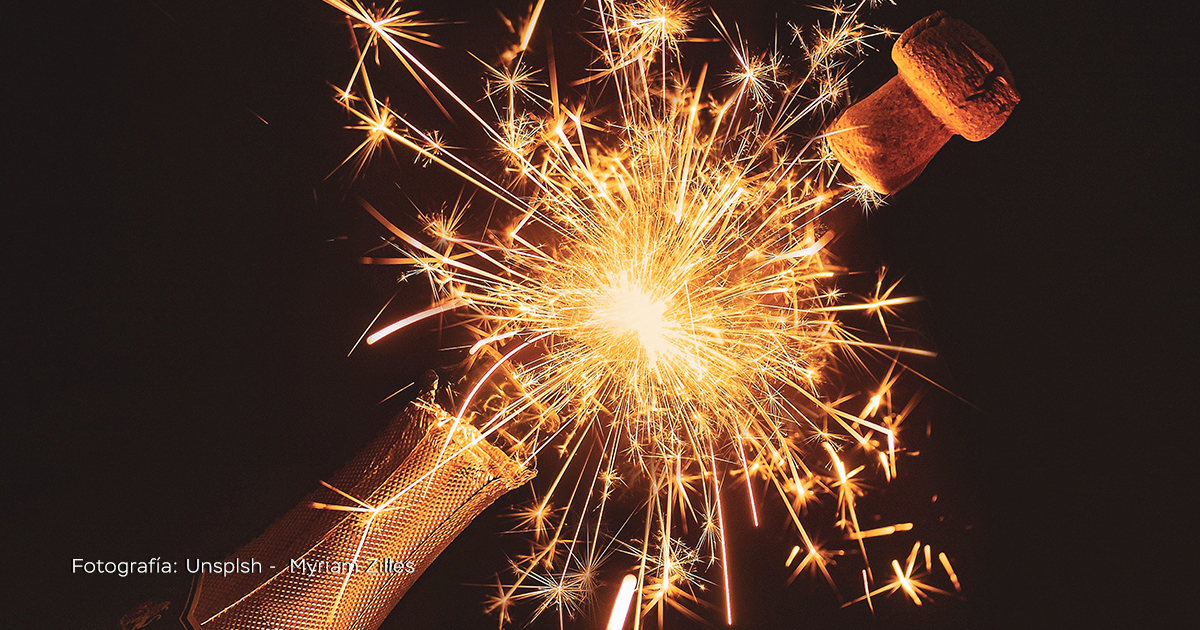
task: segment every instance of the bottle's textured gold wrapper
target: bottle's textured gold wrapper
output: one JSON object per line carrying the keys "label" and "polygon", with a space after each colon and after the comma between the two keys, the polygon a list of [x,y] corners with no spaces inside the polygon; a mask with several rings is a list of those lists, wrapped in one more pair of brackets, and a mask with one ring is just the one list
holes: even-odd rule
{"label": "bottle's textured gold wrapper", "polygon": [[[262,573],[204,574],[195,581],[185,619],[193,628],[219,630],[335,629],[373,630],[379,626],[390,611],[432,561],[481,512],[502,495],[535,475],[482,438],[478,430],[455,420],[427,397],[412,402],[373,443],[361,452],[336,475],[329,485],[354,499],[325,486],[313,492],[254,540],[237,551],[231,558],[259,561]],[[313,505],[345,506],[357,511],[318,508]]]}

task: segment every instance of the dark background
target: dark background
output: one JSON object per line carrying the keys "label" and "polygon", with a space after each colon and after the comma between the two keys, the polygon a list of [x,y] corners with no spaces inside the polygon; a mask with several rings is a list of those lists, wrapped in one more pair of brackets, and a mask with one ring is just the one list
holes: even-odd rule
{"label": "dark background", "polygon": [[[179,589],[170,579],[71,575],[69,559],[219,558],[254,536],[378,432],[403,397],[377,404],[425,368],[443,363],[435,335],[415,332],[347,357],[351,345],[395,289],[395,273],[354,263],[383,233],[353,202],[354,194],[389,203],[392,216],[407,214],[387,168],[370,170],[361,185],[329,173],[357,141],[325,82],[343,82],[353,62],[344,21],[321,2],[130,1],[117,6],[71,3],[6,11],[5,101],[19,109],[6,115],[4,356],[6,361],[5,482],[4,627],[112,628],[132,605]],[[1082,3],[911,0],[877,10],[872,21],[900,29],[941,7],[984,32],[1007,58],[1024,99],[1003,129],[982,144],[952,139],[919,179],[858,227],[856,263],[890,266],[923,301],[911,313],[940,358],[928,368],[973,407],[936,395],[924,409],[936,437],[922,470],[948,503],[942,539],[958,559],[967,600],[940,599],[919,611],[898,598],[883,603],[874,622],[863,607],[841,610],[820,584],[783,587],[779,570],[754,567],[758,557],[778,562],[780,540],[736,543],[739,627],[1151,627],[1193,589],[1195,566],[1184,556],[1193,527],[1178,514],[1188,502],[1195,413],[1182,404],[1194,377],[1193,180],[1195,86],[1182,7],[1110,10]],[[458,585],[488,581],[501,566],[499,507],[472,526],[404,599],[384,627],[494,628],[477,604],[487,591]],[[503,34],[487,2],[429,2],[431,15],[471,22],[442,28],[438,39],[494,57]],[[747,0],[717,5],[740,21],[748,41],[766,41],[775,18],[806,20],[815,15],[797,3]],[[402,189],[420,203],[456,196],[459,186],[415,170],[401,154]],[[883,51],[868,59],[855,77],[855,94],[866,95],[894,72]],[[457,86],[476,85],[479,68],[446,55],[438,68]],[[574,10],[552,7],[545,23],[565,39]],[[399,313],[425,298],[414,281],[394,306]],[[402,103],[435,126],[424,105]]]}

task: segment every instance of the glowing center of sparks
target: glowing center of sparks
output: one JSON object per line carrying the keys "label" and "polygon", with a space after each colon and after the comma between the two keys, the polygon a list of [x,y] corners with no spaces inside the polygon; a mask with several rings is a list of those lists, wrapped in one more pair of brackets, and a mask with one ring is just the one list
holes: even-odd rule
{"label": "glowing center of sparks", "polygon": [[670,333],[676,326],[666,315],[668,306],[663,300],[652,295],[636,284],[629,281],[627,277],[621,276],[605,288],[599,301],[599,314],[605,328],[616,335],[636,334],[639,343],[653,365],[663,354],[671,354],[675,349],[669,338]]}

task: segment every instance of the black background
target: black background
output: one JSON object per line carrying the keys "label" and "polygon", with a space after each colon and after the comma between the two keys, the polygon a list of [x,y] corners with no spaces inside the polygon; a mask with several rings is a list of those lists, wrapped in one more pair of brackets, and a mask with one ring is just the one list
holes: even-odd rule
{"label": "black background", "polygon": [[[355,264],[382,232],[352,201],[355,193],[377,201],[396,191],[386,168],[371,170],[360,186],[328,174],[357,142],[326,83],[344,81],[353,58],[344,21],[321,2],[130,1],[114,7],[88,3],[6,9],[5,101],[19,112],[6,114],[4,355],[8,368],[5,422],[5,596],[4,627],[112,628],[129,607],[178,587],[160,579],[70,575],[70,559],[219,558],[253,536],[371,438],[399,402],[376,403],[441,359],[436,335],[415,333],[345,356],[394,289],[395,272]],[[783,587],[775,569],[757,571],[756,557],[778,561],[778,540],[741,543],[739,627],[1151,627],[1194,583],[1194,566],[1184,555],[1193,528],[1177,514],[1187,502],[1195,412],[1185,407],[1194,359],[1192,254],[1194,87],[1183,8],[1104,9],[1082,3],[911,0],[876,11],[873,20],[899,30],[940,7],[983,31],[1007,58],[1024,99],[1004,128],[983,143],[952,139],[919,179],[858,227],[860,262],[885,265],[906,277],[904,288],[927,299],[913,313],[940,357],[931,369],[971,407],[944,397],[929,404],[938,444],[927,467],[962,527],[945,539],[959,548],[966,601],[940,600],[918,612],[897,597],[873,621],[863,608],[840,610],[819,585]],[[469,529],[404,599],[384,627],[494,628],[477,604],[486,591],[459,585],[487,581],[501,566],[495,509]],[[490,3],[429,2],[432,15],[471,23],[442,27],[443,41],[466,44],[486,59],[502,46]],[[774,19],[813,16],[797,4],[746,0],[718,6],[741,22],[747,39],[768,38]],[[401,156],[404,191],[430,204],[458,193]],[[893,73],[885,53],[877,53],[855,75],[855,94],[866,94]],[[476,84],[479,66],[447,61],[437,68],[461,87]],[[551,8],[545,23],[565,38],[575,7]],[[425,299],[415,282],[395,306],[399,312]],[[394,200],[392,215],[410,212]]]}

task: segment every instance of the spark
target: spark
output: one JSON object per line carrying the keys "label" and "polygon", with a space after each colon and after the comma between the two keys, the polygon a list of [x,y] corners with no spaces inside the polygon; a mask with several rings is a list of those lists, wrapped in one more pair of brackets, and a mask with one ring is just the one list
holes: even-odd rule
{"label": "spark", "polygon": [[940,552],[938,557],[953,585],[956,592],[961,592],[961,586],[957,575],[952,567],[948,558],[944,552]]}
{"label": "spark", "polygon": [[874,529],[851,533],[847,535],[847,539],[858,539],[890,535],[898,532],[909,531],[914,527],[911,523],[903,523]]}
{"label": "spark", "polygon": [[623,578],[606,627],[609,630],[622,630],[624,627],[637,584],[637,577],[631,574],[627,574]]}
{"label": "spark", "polygon": [[[880,278],[870,300],[847,301],[834,282],[848,275],[827,248],[836,240],[821,219],[841,207],[881,203],[845,176],[816,133],[828,111],[845,97],[851,59],[891,32],[861,22],[870,0],[830,9],[828,25],[795,31],[800,63],[790,63],[781,52],[755,53],[715,13],[706,27],[693,4],[672,0],[594,0],[596,64],[575,81],[561,82],[551,54],[543,71],[526,62],[545,1],[538,0],[525,20],[506,21],[517,40],[486,72],[482,107],[449,87],[413,52],[412,45],[434,45],[425,29],[437,23],[391,3],[386,10],[369,9],[357,1],[326,0],[351,20],[359,49],[350,81],[335,95],[366,137],[347,159],[359,171],[381,147],[398,147],[459,177],[476,194],[446,210],[420,216],[426,240],[410,235],[364,200],[363,207],[391,233],[398,255],[369,262],[406,265],[429,278],[434,304],[370,334],[368,344],[438,315],[473,334],[463,365],[465,395],[442,421],[470,425],[528,463],[552,453],[559,467],[537,499],[516,514],[520,529],[536,538],[530,553],[513,558],[513,581],[501,582],[487,606],[507,624],[513,604],[531,602],[533,619],[550,611],[573,618],[593,603],[601,565],[614,548],[632,557],[610,616],[609,629],[621,628],[636,597],[634,629],[646,615],[669,607],[694,620],[709,584],[720,587],[725,624],[734,620],[728,536],[740,529],[724,505],[733,479],[744,480],[754,526],[763,508],[754,494],[776,492],[800,539],[784,565],[819,573],[833,586],[830,568],[847,550],[819,545],[807,532],[802,520],[824,500],[836,505],[836,523],[861,559],[866,596],[901,589],[917,604],[933,589],[894,562],[895,582],[875,590],[865,541],[910,531],[911,522],[863,530],[856,505],[874,475],[892,481],[900,423],[912,408],[894,414],[892,386],[906,369],[899,357],[934,354],[893,340],[887,324],[910,299]],[[475,163],[439,129],[423,129],[376,95],[370,76],[387,52],[442,110],[478,126],[503,165],[499,171]],[[866,354],[892,363],[857,415],[844,410],[856,395],[837,396],[840,377],[863,362]],[[725,42],[733,65],[711,86],[707,68],[688,68],[682,50],[693,42]],[[372,507],[343,493],[350,505],[323,507],[370,515],[390,508],[399,495]],[[843,324],[839,317],[877,320],[885,344]],[[463,217],[482,206],[491,218],[484,234],[469,234]],[[643,530],[637,541],[621,534],[625,527]],[[563,86],[599,85],[578,95]],[[642,491],[631,509],[625,488]],[[944,553],[938,557],[958,589]]]}
{"label": "spark", "polygon": [[409,325],[441,313],[457,308],[464,303],[460,300],[451,300],[400,320],[391,324],[377,332],[368,336],[366,341],[368,345],[373,345],[383,338]]}
{"label": "spark", "polygon": [[[931,592],[949,596],[953,594],[929,584],[925,579],[931,574],[930,569],[917,575],[914,571],[921,546],[920,540],[914,544],[906,560],[903,569],[898,559],[893,559],[890,564],[894,577],[891,582],[873,590],[869,588],[869,581],[864,581],[865,590],[864,595],[843,605],[848,606],[866,600],[873,611],[872,597],[882,594],[890,595],[901,591],[917,606],[922,606]],[[940,557],[945,557],[943,552]],[[952,574],[952,570],[947,571]]]}

